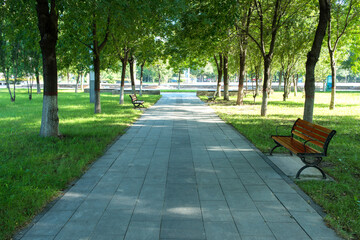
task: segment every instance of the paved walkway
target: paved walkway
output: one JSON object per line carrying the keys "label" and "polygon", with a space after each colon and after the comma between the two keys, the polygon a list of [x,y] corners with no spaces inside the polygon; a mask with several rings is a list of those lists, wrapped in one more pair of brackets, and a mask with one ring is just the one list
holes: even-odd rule
{"label": "paved walkway", "polygon": [[161,100],[144,114],[91,168],[32,228],[23,235],[23,240],[62,239],[92,239],[101,240],[122,239],[131,240],[154,239],[206,239],[210,240],[263,239],[337,239],[335,233],[326,227],[321,218],[312,207],[269,166],[259,154],[244,138],[221,120],[193,94],[164,94]]}

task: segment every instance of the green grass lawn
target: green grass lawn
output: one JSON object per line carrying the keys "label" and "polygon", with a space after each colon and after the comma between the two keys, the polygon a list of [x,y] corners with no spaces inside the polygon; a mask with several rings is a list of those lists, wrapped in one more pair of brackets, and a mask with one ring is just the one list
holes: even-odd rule
{"label": "green grass lawn", "polygon": [[[328,153],[328,157],[324,157],[323,166],[324,170],[336,180],[334,182],[314,181],[306,181],[296,183],[317,202],[328,214],[326,219],[330,225],[346,238],[351,239],[360,239],[360,125],[360,92],[354,92],[350,93],[338,92],[336,96],[336,110],[329,111],[330,93],[317,92],[315,99],[314,117],[313,122],[331,129],[335,129],[337,133],[330,143]],[[271,97],[268,106],[268,114],[265,118],[260,116],[261,102],[261,97],[257,98],[255,104],[251,93],[246,97],[244,106],[235,106],[236,97],[231,97],[229,103],[218,99],[216,104],[211,104],[219,116],[227,122],[231,124],[257,147],[264,153],[269,153],[271,148],[275,145],[269,135],[276,134],[276,126],[281,125],[287,125],[288,127],[279,129],[280,133],[288,135],[295,120],[303,117],[303,106],[304,100],[300,92],[296,98],[292,94],[287,102],[282,102],[282,93],[276,91]],[[282,151],[286,152],[285,148],[280,148],[274,152]],[[202,97],[204,101],[208,97]]]}
{"label": "green grass lawn", "polygon": [[[141,115],[141,110],[134,110],[129,97],[125,96],[125,105],[118,105],[119,96],[102,93],[101,97],[102,113],[94,116],[94,105],[89,103],[89,95],[84,93],[60,92],[58,99],[59,107],[60,131],[63,137],[57,138],[43,138],[39,136],[42,108],[42,95],[34,95],[32,101],[28,101],[28,96],[24,90],[17,90],[16,102],[12,103],[6,89],[0,89],[0,219],[0,239],[8,239],[20,227],[31,220],[44,206],[66,188],[68,183],[82,175],[90,163],[103,154],[107,146],[119,135],[123,134],[126,128]],[[155,95],[144,95],[145,105],[147,107],[155,103],[160,97]]]}

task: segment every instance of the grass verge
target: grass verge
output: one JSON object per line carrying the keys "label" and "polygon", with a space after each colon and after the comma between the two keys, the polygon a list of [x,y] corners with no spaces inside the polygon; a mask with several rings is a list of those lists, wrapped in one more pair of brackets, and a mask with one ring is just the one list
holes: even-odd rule
{"label": "grass verge", "polygon": [[[89,164],[101,156],[108,145],[119,135],[123,134],[125,129],[141,115],[141,111],[133,109],[130,98],[125,97],[125,105],[118,105],[119,96],[102,93],[101,97],[102,113],[94,115],[94,105],[89,103],[89,94],[79,93],[60,92],[58,99],[61,138],[43,138],[38,136],[41,122],[42,104],[42,95],[34,95],[32,101],[28,101],[28,96],[24,90],[17,90],[16,101],[12,103],[5,88],[0,90],[0,217],[0,239],[8,239],[20,227],[26,223],[65,188],[69,182],[81,176]],[[142,95],[146,108],[154,103],[161,97],[154,95]]]}
{"label": "grass verge", "polygon": [[[344,237],[348,239],[360,239],[360,125],[360,92],[354,92],[350,93],[342,92],[338,92],[336,96],[336,110],[329,111],[330,93],[316,92],[314,115],[313,122],[331,129],[335,129],[337,133],[330,143],[328,151],[328,157],[324,157],[323,166],[324,170],[336,180],[334,182],[312,181],[307,181],[297,182],[298,185],[321,206],[327,214],[326,221]],[[290,96],[289,100],[285,102],[282,101],[282,93],[276,91],[271,97],[268,106],[268,113],[266,117],[260,117],[261,99],[258,97],[256,102],[254,103],[251,93],[246,97],[244,106],[235,106],[236,97],[231,97],[229,102],[217,99],[216,103],[211,105],[222,119],[231,124],[257,147],[264,153],[269,153],[270,149],[275,145],[269,136],[276,133],[276,126],[281,125],[288,126],[284,128],[279,128],[280,133],[288,135],[294,122],[298,118],[302,118],[304,98],[298,95],[298,97]],[[286,152],[285,148],[280,148],[274,152],[282,151]],[[206,95],[201,99],[206,100]]]}

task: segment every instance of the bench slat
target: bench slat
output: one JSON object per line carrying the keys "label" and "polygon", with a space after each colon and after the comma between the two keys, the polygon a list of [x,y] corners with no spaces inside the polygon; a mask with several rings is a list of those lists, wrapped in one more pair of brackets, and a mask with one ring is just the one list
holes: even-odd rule
{"label": "bench slat", "polygon": [[[304,153],[315,153],[319,154],[322,153],[316,150],[308,146],[305,146],[305,149],[303,143],[291,137],[285,136],[272,136],[273,139],[280,144],[295,154]],[[306,151],[303,150],[307,149],[306,150]]]}
{"label": "bench slat", "polygon": [[322,148],[323,148],[324,145],[325,144],[315,139],[309,137],[299,132],[293,131],[292,133],[297,136],[305,140],[306,141],[311,141],[311,143],[316,145]]}
{"label": "bench slat", "polygon": [[325,137],[326,137],[333,131],[330,129],[326,128],[319,125],[308,122],[304,120],[298,119],[296,123],[304,128],[310,129],[311,131],[315,131],[316,133]]}
{"label": "bench slat", "polygon": [[[319,135],[316,131],[315,129],[302,128],[304,127],[297,125],[293,127],[295,128],[293,129],[295,129],[300,132],[306,134],[304,135],[308,135],[308,136],[318,140],[322,142],[325,142],[328,136],[328,134],[323,134]],[[322,136],[325,135],[327,136]]]}
{"label": "bench slat", "polygon": [[[319,141],[320,142],[325,143],[326,139],[327,138],[319,135],[318,135],[315,133],[307,129],[302,128],[298,126],[294,126],[294,129],[295,130],[311,138]],[[294,132],[296,131],[294,131],[292,131]]]}

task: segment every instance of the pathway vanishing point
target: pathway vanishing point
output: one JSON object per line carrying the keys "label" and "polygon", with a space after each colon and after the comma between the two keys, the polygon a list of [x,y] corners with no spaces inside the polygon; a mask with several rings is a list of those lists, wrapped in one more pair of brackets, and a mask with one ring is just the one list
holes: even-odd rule
{"label": "pathway vanishing point", "polygon": [[203,239],[211,240],[288,239],[338,239],[333,230],[327,228],[322,218],[264,159],[243,136],[216,116],[212,109],[204,104],[192,93],[164,94],[157,104],[146,110],[142,117],[121,137],[110,148],[63,196],[29,230],[19,234],[16,238],[24,240],[35,240],[50,239],[63,240],[86,239],[102,240],[123,239],[127,240],[160,239],[178,240]]}

